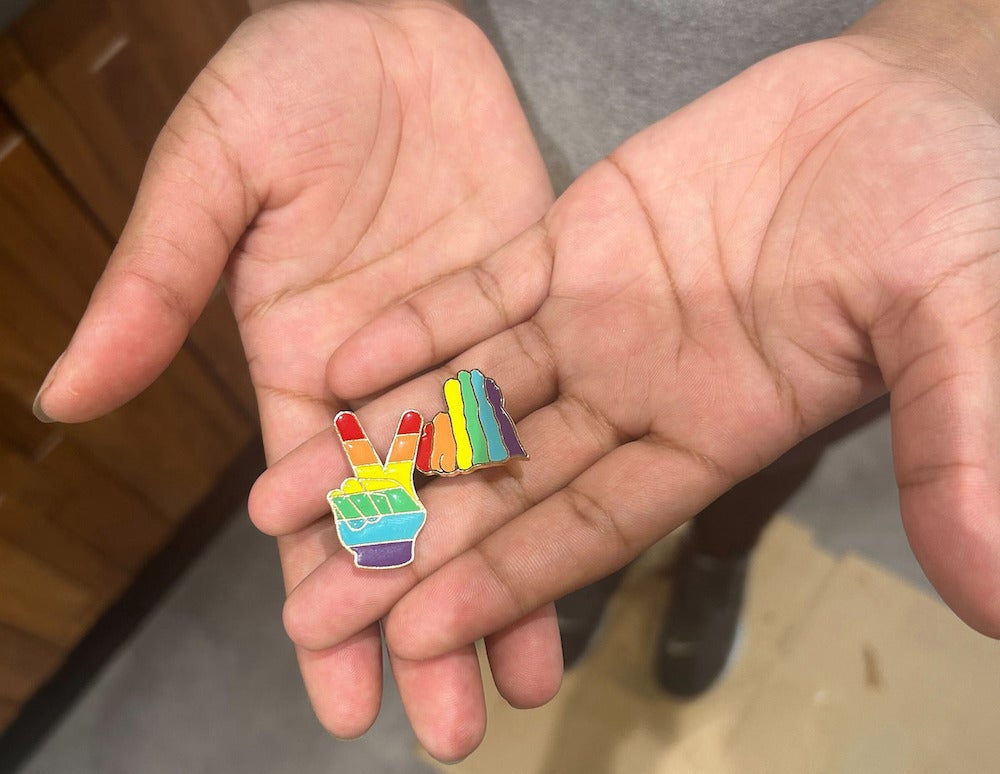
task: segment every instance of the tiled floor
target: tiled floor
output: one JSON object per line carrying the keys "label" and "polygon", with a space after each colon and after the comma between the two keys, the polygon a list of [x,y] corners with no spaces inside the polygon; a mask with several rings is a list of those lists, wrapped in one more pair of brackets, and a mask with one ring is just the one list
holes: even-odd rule
{"label": "tiled floor", "polygon": [[[258,534],[240,514],[175,588],[137,634],[97,678],[83,698],[24,768],[22,774],[147,774],[183,772],[233,773],[363,771],[367,774],[429,771],[414,754],[415,744],[402,709],[391,687],[376,727],[360,742],[339,742],[328,738],[312,717],[280,619],[283,593],[273,541]],[[926,588],[926,583],[908,549],[899,521],[889,458],[888,423],[885,418],[833,447],[810,481],[785,509],[812,532],[816,543],[835,555],[851,549],[874,560],[908,581]]]}

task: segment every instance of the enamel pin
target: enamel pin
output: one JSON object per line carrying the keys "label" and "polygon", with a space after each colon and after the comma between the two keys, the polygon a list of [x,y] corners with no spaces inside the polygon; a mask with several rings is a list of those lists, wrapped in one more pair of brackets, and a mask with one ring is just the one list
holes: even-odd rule
{"label": "enamel pin", "polygon": [[446,381],[443,387],[447,411],[438,414],[424,428],[417,451],[416,466],[422,473],[436,475],[450,475],[468,473],[480,467],[502,464],[513,458],[527,458],[516,432],[513,422],[504,407],[502,394],[494,381],[476,369],[471,371],[461,371],[457,376]]}
{"label": "enamel pin", "polygon": [[335,427],[355,475],[345,480],[340,487],[329,492],[327,498],[333,511],[339,539],[344,546],[353,553],[357,567],[390,568],[403,566],[412,562],[414,542],[425,522],[426,513],[416,494],[413,482],[414,460],[422,421],[418,412],[408,411],[402,416],[387,459],[384,464],[364,432],[355,414],[341,411],[335,419]]}
{"label": "enamel pin", "polygon": [[494,381],[475,369],[461,372],[444,383],[446,411],[438,414],[421,429],[422,417],[417,411],[407,411],[402,416],[385,461],[378,455],[353,412],[340,412],[335,419],[335,427],[354,474],[326,495],[334,516],[340,542],[352,553],[357,567],[374,569],[388,569],[404,566],[413,561],[415,541],[426,520],[426,512],[416,493],[413,480],[414,468],[425,474],[447,476],[468,473],[482,467],[502,464],[512,459],[528,457],[519,440],[514,423],[504,407],[502,393]]}

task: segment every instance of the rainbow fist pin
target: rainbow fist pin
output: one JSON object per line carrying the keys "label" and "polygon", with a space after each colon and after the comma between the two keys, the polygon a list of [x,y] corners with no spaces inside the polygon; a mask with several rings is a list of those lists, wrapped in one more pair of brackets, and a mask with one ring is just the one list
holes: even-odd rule
{"label": "rainbow fist pin", "polygon": [[502,394],[494,381],[477,369],[461,372],[443,385],[447,410],[439,414],[421,430],[422,418],[416,410],[403,413],[384,464],[353,412],[340,412],[335,419],[335,427],[354,474],[326,495],[334,516],[339,541],[354,555],[355,565],[362,568],[387,569],[405,566],[413,561],[415,541],[426,520],[426,512],[416,493],[413,481],[414,468],[431,475],[454,475],[528,456],[521,445],[513,422],[504,406]]}

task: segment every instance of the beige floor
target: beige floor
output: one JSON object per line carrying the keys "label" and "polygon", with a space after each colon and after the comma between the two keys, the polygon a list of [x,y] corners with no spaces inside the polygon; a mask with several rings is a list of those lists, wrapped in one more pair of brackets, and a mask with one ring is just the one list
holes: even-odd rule
{"label": "beige floor", "polygon": [[778,518],[756,552],[738,658],[718,686],[698,701],[676,702],[656,692],[650,678],[650,650],[660,613],[669,596],[666,568],[671,548],[669,539],[632,570],[609,610],[606,628],[586,659],[566,678],[559,696],[545,708],[528,712],[512,710],[489,686],[490,729],[482,748],[464,762],[442,769],[454,774],[736,773],[807,774],[979,773],[1000,772],[1000,645],[965,628],[940,602],[853,554],[838,560],[815,546],[805,528]]}

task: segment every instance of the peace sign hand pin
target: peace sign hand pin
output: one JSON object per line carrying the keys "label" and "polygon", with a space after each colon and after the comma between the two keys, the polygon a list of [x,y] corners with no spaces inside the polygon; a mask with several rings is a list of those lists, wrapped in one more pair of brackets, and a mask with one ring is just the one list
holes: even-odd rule
{"label": "peace sign hand pin", "polygon": [[414,462],[422,421],[418,412],[408,411],[402,415],[387,458],[384,464],[364,432],[355,414],[351,412],[340,412],[335,419],[335,426],[355,475],[345,480],[340,488],[329,491],[327,498],[334,514],[338,536],[342,544],[353,553],[357,567],[385,569],[404,566],[412,562],[414,542],[426,519],[426,512],[415,492],[413,481]]}
{"label": "peace sign hand pin", "polygon": [[355,475],[327,494],[341,543],[354,554],[355,563],[359,568],[386,569],[404,566],[413,561],[414,543],[426,520],[426,512],[416,493],[413,481],[414,469],[429,475],[450,476],[528,456],[522,447],[498,386],[478,369],[460,372],[444,384],[445,401],[448,407],[424,427],[420,413],[408,411],[402,415],[385,464],[375,450],[353,412],[340,412],[335,419],[335,427]]}

